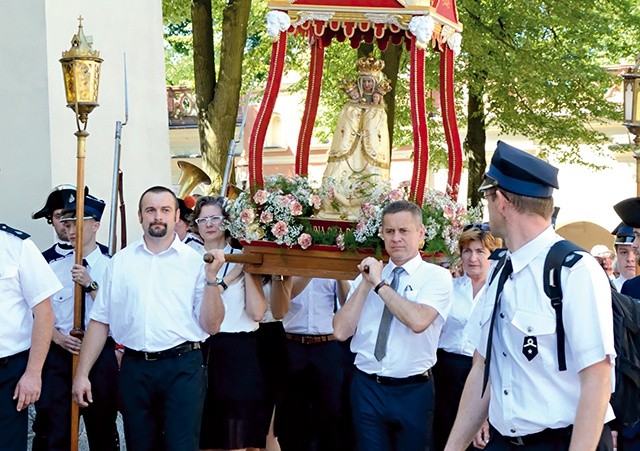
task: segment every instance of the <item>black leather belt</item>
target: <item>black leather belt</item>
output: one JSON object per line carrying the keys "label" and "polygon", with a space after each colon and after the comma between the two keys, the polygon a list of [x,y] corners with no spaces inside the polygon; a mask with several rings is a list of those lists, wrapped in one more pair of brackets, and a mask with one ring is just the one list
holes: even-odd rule
{"label": "black leather belt", "polygon": [[432,377],[432,373],[431,368],[423,373],[402,378],[397,378],[377,375],[364,372],[359,370],[362,374],[382,385],[394,386],[398,386],[411,384],[422,383],[429,381]]}
{"label": "black leather belt", "polygon": [[[545,429],[539,432],[523,436],[501,436],[507,441],[516,446],[526,446],[543,444],[565,439],[571,436],[573,426],[571,425],[566,427],[557,429]],[[492,425],[491,427],[491,433],[501,435]]]}
{"label": "black leather belt", "polygon": [[16,358],[19,357],[23,356],[29,353],[29,350],[24,350],[26,351],[23,351],[13,355],[0,358],[0,366],[4,366],[8,364],[9,361],[11,361]]}
{"label": "black leather belt", "polygon": [[169,358],[176,357],[201,348],[201,342],[186,342],[166,350],[155,352],[149,352],[134,350],[125,346],[125,356],[131,357],[142,360],[152,361]]}
{"label": "black leather belt", "polygon": [[320,335],[305,335],[297,334],[285,333],[286,338],[293,341],[303,344],[314,344],[330,342],[335,340],[334,334]]}

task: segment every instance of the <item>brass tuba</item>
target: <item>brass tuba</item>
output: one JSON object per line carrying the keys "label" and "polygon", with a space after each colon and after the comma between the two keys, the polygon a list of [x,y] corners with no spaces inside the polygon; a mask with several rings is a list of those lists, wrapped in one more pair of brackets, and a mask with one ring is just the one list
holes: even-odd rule
{"label": "brass tuba", "polygon": [[181,169],[181,174],[179,182],[180,188],[177,197],[182,198],[190,194],[194,190],[196,186],[202,183],[206,185],[211,185],[211,178],[200,168],[193,164],[183,160],[177,162],[178,167]]}

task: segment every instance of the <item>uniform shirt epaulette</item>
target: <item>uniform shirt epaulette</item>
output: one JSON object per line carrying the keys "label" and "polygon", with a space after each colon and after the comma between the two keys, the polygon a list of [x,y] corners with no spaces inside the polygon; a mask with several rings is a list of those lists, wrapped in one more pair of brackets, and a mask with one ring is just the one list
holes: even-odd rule
{"label": "uniform shirt epaulette", "polygon": [[25,232],[13,228],[5,224],[0,224],[0,230],[13,235],[23,240],[24,240],[30,237],[30,235]]}

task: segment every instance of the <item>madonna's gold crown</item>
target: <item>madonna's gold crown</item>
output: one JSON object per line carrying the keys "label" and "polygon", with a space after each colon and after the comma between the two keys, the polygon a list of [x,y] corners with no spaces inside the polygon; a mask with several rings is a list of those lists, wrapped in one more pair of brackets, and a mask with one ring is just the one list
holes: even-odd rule
{"label": "madonna's gold crown", "polygon": [[374,58],[372,54],[367,57],[362,57],[357,60],[357,65],[359,74],[363,75],[367,75],[378,76],[384,68],[385,64],[383,60],[378,59]]}

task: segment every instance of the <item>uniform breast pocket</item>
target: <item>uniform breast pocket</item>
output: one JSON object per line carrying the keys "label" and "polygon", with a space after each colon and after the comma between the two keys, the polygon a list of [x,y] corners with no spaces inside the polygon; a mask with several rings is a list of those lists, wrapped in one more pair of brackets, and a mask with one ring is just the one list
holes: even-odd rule
{"label": "uniform breast pocket", "polygon": [[73,298],[74,294],[74,292],[73,288],[63,288],[63,289],[59,291],[52,296],[52,299],[54,303],[61,303],[69,299]]}
{"label": "uniform breast pocket", "polygon": [[14,290],[20,290],[19,282],[18,271],[18,266],[4,265],[0,264],[0,293],[8,293]]}
{"label": "uniform breast pocket", "polygon": [[[555,317],[542,312],[533,312],[520,310],[515,312],[511,325],[516,329],[512,331],[514,337],[514,341],[522,346],[521,350],[522,354],[527,360],[532,361],[539,355],[543,356],[543,361],[550,363],[552,362],[546,359],[551,355],[555,355],[556,343],[556,338],[555,334],[556,328]],[[539,357],[536,361],[540,361]]]}

